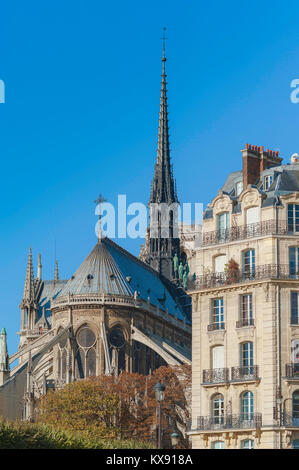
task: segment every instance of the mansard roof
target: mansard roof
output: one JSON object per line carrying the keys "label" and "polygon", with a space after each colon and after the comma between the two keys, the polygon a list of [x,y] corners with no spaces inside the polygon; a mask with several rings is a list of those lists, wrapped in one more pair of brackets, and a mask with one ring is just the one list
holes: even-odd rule
{"label": "mansard roof", "polygon": [[[272,206],[275,204],[280,204],[280,196],[286,195],[295,192],[299,192],[299,163],[288,163],[273,166],[268,168],[263,171],[259,180],[251,187],[255,187],[265,196],[262,200],[262,207]],[[233,208],[233,212],[237,212],[240,211],[240,206],[239,199],[235,194],[236,183],[242,180],[242,170],[241,170],[230,173],[221,189],[222,192],[230,196],[231,199],[235,201]],[[263,189],[264,177],[271,174],[273,178],[271,186],[266,190]],[[203,217],[204,219],[213,218],[213,209],[208,205],[204,212]]]}

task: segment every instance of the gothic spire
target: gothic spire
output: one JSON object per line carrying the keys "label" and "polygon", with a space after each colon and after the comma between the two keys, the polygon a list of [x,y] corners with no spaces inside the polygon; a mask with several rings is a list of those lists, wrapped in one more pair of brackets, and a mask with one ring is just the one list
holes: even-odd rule
{"label": "gothic spire", "polygon": [[37,279],[40,280],[42,279],[42,268],[41,259],[41,255],[39,252],[38,256],[38,260],[37,275]]}
{"label": "gothic spire", "polygon": [[34,301],[34,276],[33,272],[32,253],[31,248],[30,246],[28,261],[27,265],[25,281],[24,288],[23,297],[22,301],[28,302],[30,303]]}
{"label": "gothic spire", "polygon": [[58,263],[57,259],[55,263],[55,269],[54,280],[56,283],[59,279]]}
{"label": "gothic spire", "polygon": [[165,32],[166,28],[164,28],[163,39],[162,74],[160,101],[159,123],[157,157],[156,160],[154,176],[151,190],[150,203],[158,203],[163,202],[170,204],[174,202],[178,202],[175,194],[173,177],[171,165],[169,139],[168,115],[166,79],[165,65],[166,61],[165,48]]}

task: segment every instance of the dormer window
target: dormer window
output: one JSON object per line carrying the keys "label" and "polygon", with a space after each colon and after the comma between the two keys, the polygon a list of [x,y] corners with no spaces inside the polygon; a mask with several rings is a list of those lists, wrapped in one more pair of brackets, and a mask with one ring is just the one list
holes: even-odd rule
{"label": "dormer window", "polygon": [[269,189],[272,184],[273,180],[273,175],[268,175],[264,177],[264,181],[263,188],[266,192]]}
{"label": "dormer window", "polygon": [[236,196],[239,196],[243,190],[243,181],[239,181],[241,182],[237,182],[236,187]]}

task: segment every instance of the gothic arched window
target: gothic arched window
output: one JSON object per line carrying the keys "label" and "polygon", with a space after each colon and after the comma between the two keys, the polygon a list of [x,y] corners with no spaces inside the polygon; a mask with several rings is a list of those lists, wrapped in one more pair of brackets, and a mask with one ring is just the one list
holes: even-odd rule
{"label": "gothic arched window", "polygon": [[92,329],[86,325],[81,328],[77,334],[76,338],[77,344],[77,349],[75,359],[76,368],[75,372],[76,378],[83,378],[96,375],[96,336]]}
{"label": "gothic arched window", "polygon": [[109,345],[109,353],[112,367],[119,373],[126,370],[126,364],[125,347],[126,341],[124,333],[122,329],[118,324],[110,330],[108,335]]}

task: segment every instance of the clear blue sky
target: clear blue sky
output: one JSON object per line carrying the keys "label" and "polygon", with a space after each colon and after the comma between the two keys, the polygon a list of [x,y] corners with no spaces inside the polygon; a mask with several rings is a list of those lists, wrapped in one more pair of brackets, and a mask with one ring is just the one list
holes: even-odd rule
{"label": "clear blue sky", "polygon": [[[93,201],[100,192],[113,204],[118,194],[126,194],[128,202],[148,202],[156,148],[161,70],[161,39],[163,26],[167,27],[167,63],[169,110],[172,155],[180,202],[209,202],[216,193],[230,171],[241,169],[241,150],[246,142],[280,151],[287,161],[292,153],[299,151],[299,106],[290,102],[290,82],[299,76],[299,2],[263,1],[213,1],[189,0],[184,2],[176,0],[128,1],[22,1],[2,2],[0,16],[0,77],[6,84],[6,104],[0,104],[1,206],[0,327],[7,327],[9,354],[17,350],[20,321],[19,306],[22,294],[29,247],[32,246],[34,263],[41,251],[44,279],[53,277],[55,243],[61,278],[69,278],[96,243],[94,228],[96,220]],[[120,240],[124,247],[138,255],[141,240]]]}

